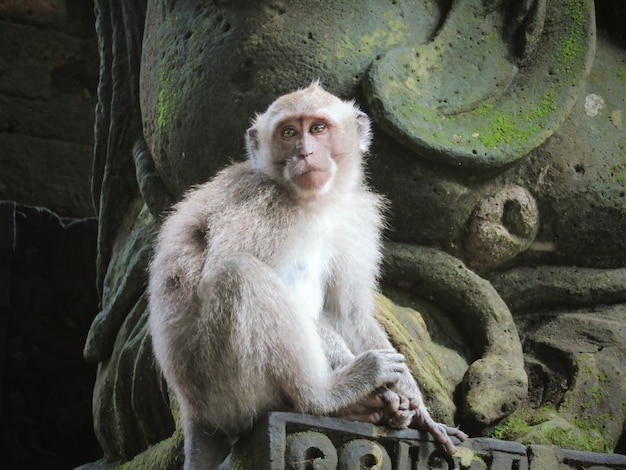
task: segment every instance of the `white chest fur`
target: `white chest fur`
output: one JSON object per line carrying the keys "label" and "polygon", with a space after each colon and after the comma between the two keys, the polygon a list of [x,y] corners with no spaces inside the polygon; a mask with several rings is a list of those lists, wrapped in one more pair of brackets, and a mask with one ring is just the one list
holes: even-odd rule
{"label": "white chest fur", "polygon": [[317,320],[323,307],[326,285],[328,280],[332,256],[332,227],[322,219],[315,219],[303,226],[299,237],[294,237],[295,242],[291,244],[277,268],[279,275],[288,286],[295,304],[298,308],[300,313]]}

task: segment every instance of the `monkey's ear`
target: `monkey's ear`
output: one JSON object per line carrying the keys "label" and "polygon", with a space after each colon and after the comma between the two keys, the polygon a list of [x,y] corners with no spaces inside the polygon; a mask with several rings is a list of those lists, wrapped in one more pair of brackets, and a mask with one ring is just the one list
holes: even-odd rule
{"label": "monkey's ear", "polygon": [[259,148],[258,135],[258,130],[255,124],[247,130],[245,138],[246,142],[246,146],[248,158],[254,161],[257,157]]}
{"label": "monkey's ear", "polygon": [[356,116],[357,130],[359,138],[359,146],[362,153],[368,152],[372,140],[371,123],[370,118],[363,112],[357,109],[356,112]]}

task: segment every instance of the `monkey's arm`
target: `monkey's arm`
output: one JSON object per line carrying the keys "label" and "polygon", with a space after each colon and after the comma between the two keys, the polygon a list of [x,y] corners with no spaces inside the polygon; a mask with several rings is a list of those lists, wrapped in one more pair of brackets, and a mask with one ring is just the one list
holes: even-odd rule
{"label": "monkey's arm", "polygon": [[[410,409],[408,400],[387,387],[375,390],[368,396],[354,404],[338,411],[335,416],[357,421],[365,422],[397,428],[407,428],[413,419],[416,411]],[[318,331],[323,344],[325,355],[332,369],[342,366],[354,360],[355,356],[341,336],[331,327],[323,321],[318,321]]]}
{"label": "monkey's arm", "polygon": [[[384,424],[396,427],[402,427],[407,426],[429,432],[444,446],[449,454],[453,455],[457,451],[449,436],[453,436],[464,442],[469,437],[459,429],[435,422],[428,412],[418,385],[408,369],[391,389],[386,403],[387,409],[386,414],[381,415],[377,424]],[[337,332],[346,342],[352,351],[356,353],[371,349],[394,348],[381,324],[374,318],[373,312],[375,308],[373,296],[370,298],[365,295],[358,296],[356,292],[347,296],[354,300],[348,304],[352,308],[333,316],[344,319],[336,324]],[[343,294],[339,291],[333,294],[339,296]],[[404,404],[408,404],[409,414]],[[341,305],[341,301],[337,301],[337,305]]]}

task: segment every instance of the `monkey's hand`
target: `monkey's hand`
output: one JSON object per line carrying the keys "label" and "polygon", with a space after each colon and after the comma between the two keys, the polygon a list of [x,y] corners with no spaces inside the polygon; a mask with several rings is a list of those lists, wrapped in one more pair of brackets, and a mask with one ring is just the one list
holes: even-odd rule
{"label": "monkey's hand", "polygon": [[353,363],[350,368],[354,374],[354,380],[358,380],[370,384],[372,393],[381,387],[393,386],[408,373],[405,357],[393,349],[378,349],[376,350],[368,350],[356,356]]}
{"label": "monkey's hand", "polygon": [[416,400],[411,400],[409,407],[416,412],[410,427],[426,431],[432,434],[434,438],[444,446],[449,455],[455,455],[456,449],[449,436],[453,436],[462,441],[468,440],[468,435],[459,429],[435,422],[432,418],[421,400],[419,404]]}
{"label": "monkey's hand", "polygon": [[409,400],[400,396],[394,391],[383,387],[373,392],[368,396],[360,401],[337,412],[335,416],[357,421],[366,422],[378,425],[387,426],[394,428],[404,428],[408,427],[415,417],[415,411],[409,408]]}
{"label": "monkey's hand", "polygon": [[405,428],[410,426],[414,419],[416,412],[410,408],[410,400],[392,390],[387,389],[381,394],[386,404],[385,411],[381,424],[394,428]]}

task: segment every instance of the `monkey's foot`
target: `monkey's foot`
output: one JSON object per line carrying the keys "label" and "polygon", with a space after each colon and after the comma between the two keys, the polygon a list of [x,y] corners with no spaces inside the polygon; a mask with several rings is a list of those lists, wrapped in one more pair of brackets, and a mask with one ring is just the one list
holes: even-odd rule
{"label": "monkey's foot", "polygon": [[386,390],[382,395],[386,403],[384,410],[383,420],[380,424],[399,429],[408,427],[415,417],[415,410],[410,408],[410,401],[405,397],[400,395],[392,390]]}
{"label": "monkey's foot", "polygon": [[425,405],[421,404],[416,409],[415,417],[411,425],[411,427],[429,432],[439,443],[443,445],[449,455],[454,455],[456,452],[456,448],[452,442],[451,436],[458,438],[462,442],[468,439],[469,436],[458,428],[446,426],[445,424],[435,422],[426,409]]}

